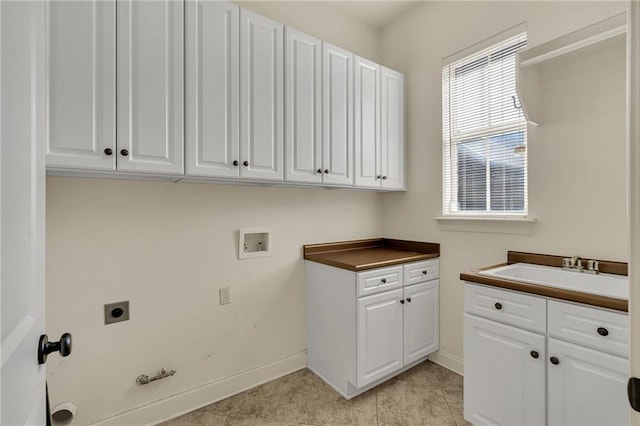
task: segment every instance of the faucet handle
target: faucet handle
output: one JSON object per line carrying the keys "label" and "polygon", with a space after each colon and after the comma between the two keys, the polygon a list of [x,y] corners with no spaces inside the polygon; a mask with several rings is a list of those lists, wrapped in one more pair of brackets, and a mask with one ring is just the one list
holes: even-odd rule
{"label": "faucet handle", "polygon": [[563,259],[562,257],[562,266],[563,268],[567,268],[571,267],[571,261],[572,259],[568,257],[564,257]]}
{"label": "faucet handle", "polygon": [[599,272],[599,264],[597,260],[588,260],[587,265],[587,269],[588,271],[592,271],[596,273]]}

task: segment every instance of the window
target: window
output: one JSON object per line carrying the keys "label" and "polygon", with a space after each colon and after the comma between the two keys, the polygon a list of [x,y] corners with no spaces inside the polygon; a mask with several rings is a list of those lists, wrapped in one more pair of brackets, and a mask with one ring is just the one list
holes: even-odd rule
{"label": "window", "polygon": [[516,93],[516,52],[526,46],[526,33],[522,33],[473,54],[445,65],[443,69],[443,156],[444,162],[443,215],[517,215],[522,216],[527,214],[527,132],[526,121]]}

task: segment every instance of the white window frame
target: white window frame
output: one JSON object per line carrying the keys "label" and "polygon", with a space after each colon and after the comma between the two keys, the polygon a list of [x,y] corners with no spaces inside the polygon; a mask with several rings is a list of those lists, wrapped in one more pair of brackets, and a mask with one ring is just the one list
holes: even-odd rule
{"label": "white window frame", "polygon": [[[443,161],[442,165],[443,181],[442,208],[443,218],[510,218],[519,219],[528,217],[528,167],[527,126],[525,117],[511,123],[495,125],[461,135],[453,135],[452,131],[449,88],[449,79],[444,79],[444,72],[451,64],[476,60],[481,52],[495,48],[512,38],[524,35],[526,40],[526,27],[521,24],[447,58],[443,60],[442,101],[443,127],[442,131],[443,139]],[[520,130],[524,130],[524,143],[525,149],[523,154],[524,160],[524,205],[522,211],[491,211],[491,183],[489,162],[487,162],[486,193],[487,200],[485,210],[457,210],[458,179],[457,148],[459,142],[476,138],[484,137],[489,144],[489,137],[515,132]]]}

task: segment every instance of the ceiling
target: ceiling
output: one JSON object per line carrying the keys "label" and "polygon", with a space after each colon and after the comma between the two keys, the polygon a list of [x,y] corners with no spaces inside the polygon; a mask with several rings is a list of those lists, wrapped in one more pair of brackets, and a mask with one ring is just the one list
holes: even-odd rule
{"label": "ceiling", "polygon": [[347,1],[331,1],[332,5],[346,15],[364,22],[379,29],[384,27],[392,22],[400,16],[419,3],[419,1],[395,0],[378,1],[364,0],[351,0]]}

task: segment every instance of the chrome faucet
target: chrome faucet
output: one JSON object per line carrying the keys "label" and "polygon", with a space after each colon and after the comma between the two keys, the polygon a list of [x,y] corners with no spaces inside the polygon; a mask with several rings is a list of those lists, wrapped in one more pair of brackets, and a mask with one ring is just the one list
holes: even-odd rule
{"label": "chrome faucet", "polygon": [[564,270],[578,272],[585,272],[595,274],[599,274],[599,265],[597,260],[587,260],[587,269],[584,269],[583,263],[583,259],[579,256],[573,256],[572,258],[566,257],[562,259],[562,269]]}

